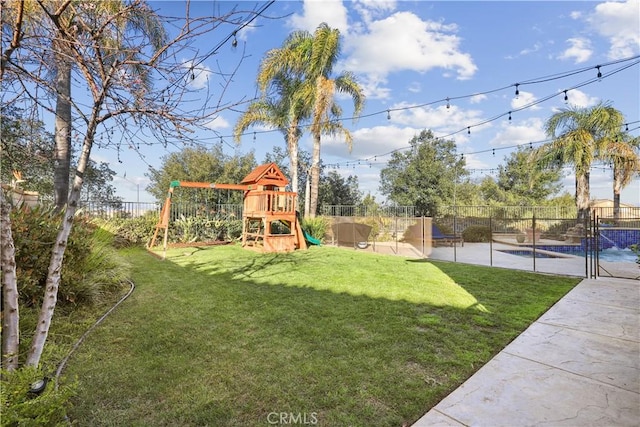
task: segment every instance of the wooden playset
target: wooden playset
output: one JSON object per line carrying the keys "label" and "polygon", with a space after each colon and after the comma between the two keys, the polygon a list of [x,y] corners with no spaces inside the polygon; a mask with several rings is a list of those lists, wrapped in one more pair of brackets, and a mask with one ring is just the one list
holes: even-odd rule
{"label": "wooden playset", "polygon": [[283,191],[289,182],[274,162],[257,167],[238,184],[224,184],[182,181],[173,181],[170,186],[165,203],[161,211],[160,218],[148,247],[154,247],[160,230],[164,230],[163,247],[166,251],[170,218],[171,200],[175,188],[182,187],[214,189],[223,189],[244,191],[242,246],[264,252],[285,252],[307,248],[304,234],[297,219],[296,208],[296,193]]}

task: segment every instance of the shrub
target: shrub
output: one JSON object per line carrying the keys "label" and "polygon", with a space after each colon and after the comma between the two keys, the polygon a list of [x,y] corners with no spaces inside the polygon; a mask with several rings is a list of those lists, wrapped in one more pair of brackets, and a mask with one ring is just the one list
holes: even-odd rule
{"label": "shrub", "polygon": [[142,245],[147,244],[151,237],[159,220],[157,212],[148,212],[143,215],[133,218],[121,218],[109,220],[109,224],[114,227],[116,236],[115,241],[116,246],[121,246]]}
{"label": "shrub", "polygon": [[[113,241],[113,234],[109,231],[99,227],[84,216],[76,216],[68,241],[61,273],[61,281],[58,293],[58,301],[60,305],[72,303],[94,303],[105,293],[114,290],[125,280],[128,272],[111,245]],[[39,306],[42,302],[52,250],[55,242],[62,217],[62,213],[56,213],[52,208],[40,207],[31,208],[24,207],[11,211],[12,230],[16,252],[16,269],[21,304],[28,307]]]}
{"label": "shrub", "polygon": [[239,219],[228,219],[227,222],[227,238],[230,240],[236,240],[241,238],[242,234],[243,225],[243,221]]}
{"label": "shrub", "polygon": [[330,222],[326,217],[319,216],[314,218],[304,218],[301,223],[301,226],[304,231],[312,237],[321,241],[323,240],[329,226]]}
{"label": "shrub", "polygon": [[488,226],[473,225],[466,228],[462,233],[463,240],[466,242],[489,242],[491,238],[491,228]]}
{"label": "shrub", "polygon": [[43,378],[43,373],[33,368],[22,368],[11,372],[1,371],[0,408],[2,408],[2,426],[16,426],[20,425],[31,426],[35,425],[60,426],[68,425],[67,414],[67,408],[76,388],[75,384],[67,385],[62,385],[56,389],[52,382],[48,382],[43,392],[37,395],[30,392],[31,384]]}
{"label": "shrub", "polygon": [[443,223],[442,223],[439,222],[435,224],[438,229],[444,234],[455,234],[453,233],[453,229],[450,225]]}

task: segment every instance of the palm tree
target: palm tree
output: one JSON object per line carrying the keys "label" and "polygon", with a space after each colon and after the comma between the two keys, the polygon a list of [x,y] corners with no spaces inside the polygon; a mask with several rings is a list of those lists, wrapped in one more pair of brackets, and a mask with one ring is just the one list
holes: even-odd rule
{"label": "palm tree", "polygon": [[[234,129],[234,140],[239,143],[242,133],[251,126],[258,124],[263,124],[281,130],[284,135],[290,162],[291,183],[292,191],[297,194],[299,181],[298,174],[298,143],[301,133],[299,126],[300,121],[309,114],[303,108],[303,104],[294,102],[294,94],[296,90],[302,83],[294,77],[288,76],[283,73],[277,73],[269,83],[275,93],[273,98],[264,96],[260,99],[250,104],[248,108],[239,119]],[[258,77],[259,81],[262,74],[270,72],[264,68],[264,63]]]}
{"label": "palm tree", "polygon": [[563,109],[556,113],[547,121],[545,129],[548,136],[553,140],[532,152],[532,159],[538,167],[543,168],[553,165],[573,165],[575,174],[575,197],[579,220],[583,220],[588,217],[590,196],[589,179],[591,165],[600,154],[604,152],[607,142],[620,132],[624,117],[618,110],[605,103],[601,103],[587,108],[571,107]]}
{"label": "palm tree", "polygon": [[284,43],[282,48],[270,51],[263,62],[265,72],[260,75],[258,82],[261,87],[265,87],[280,72],[299,79],[302,83],[292,95],[294,104],[299,105],[301,111],[310,112],[311,121],[310,130],[313,136],[313,149],[311,171],[310,203],[305,205],[305,216],[315,216],[317,208],[321,151],[321,134],[343,134],[350,150],[352,138],[348,130],[342,126],[340,119],[343,110],[333,101],[336,92],[347,94],[354,100],[354,117],[358,117],[364,106],[364,93],[351,72],[344,72],[332,79],[333,69],[340,55],[340,30],[330,28],[326,23],[321,23],[313,35],[306,31],[293,32]]}
{"label": "palm tree", "polygon": [[632,138],[627,133],[623,133],[619,136],[609,141],[601,154],[603,160],[611,162],[613,169],[613,204],[614,208],[613,212],[615,221],[619,220],[620,212],[620,193],[632,180],[634,176],[640,174],[640,156],[637,151],[640,147],[640,137]]}

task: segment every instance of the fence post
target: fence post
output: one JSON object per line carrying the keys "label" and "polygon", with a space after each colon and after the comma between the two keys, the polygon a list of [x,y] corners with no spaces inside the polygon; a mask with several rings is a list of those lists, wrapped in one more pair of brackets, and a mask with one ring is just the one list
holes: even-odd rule
{"label": "fence post", "polygon": [[425,258],[425,219],[424,214],[421,218],[421,233],[422,253],[422,257]]}
{"label": "fence post", "polygon": [[532,237],[532,242],[533,262],[533,271],[536,272],[536,221],[535,212],[532,217],[532,230],[533,234]]}
{"label": "fence post", "polygon": [[493,266],[493,251],[492,246],[493,236],[492,238],[493,231],[492,216],[489,216],[490,237],[489,245],[490,251],[490,266]]}
{"label": "fence post", "polygon": [[397,211],[396,209],[395,222],[395,229],[394,233],[395,237],[395,250],[396,256],[398,253],[398,222]]}
{"label": "fence post", "polygon": [[589,253],[589,241],[588,234],[589,226],[590,222],[587,217],[582,217],[583,231],[584,229],[583,235],[585,243],[585,277],[590,278],[591,276],[590,272]]}
{"label": "fence post", "polygon": [[[453,228],[453,235],[455,236],[457,232],[457,213],[454,206]],[[455,238],[453,242],[454,252],[454,262],[457,262],[457,246],[455,240]]]}

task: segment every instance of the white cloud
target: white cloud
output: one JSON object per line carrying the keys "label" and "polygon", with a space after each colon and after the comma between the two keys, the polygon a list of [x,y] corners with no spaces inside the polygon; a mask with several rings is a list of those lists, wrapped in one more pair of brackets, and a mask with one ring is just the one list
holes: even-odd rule
{"label": "white cloud", "polygon": [[[324,154],[341,157],[353,160],[368,158],[397,149],[408,147],[408,143],[413,137],[419,133],[419,130],[409,127],[398,127],[393,125],[389,126],[378,126],[371,128],[362,128],[352,132],[353,140],[353,148],[350,154],[343,140],[337,137],[330,138],[330,137],[323,138],[322,147]],[[375,161],[385,161],[389,159],[388,155],[387,157],[378,157]]]}
{"label": "white cloud", "polygon": [[479,95],[474,95],[470,98],[469,102],[472,104],[476,104],[480,103],[485,100],[488,99],[487,95],[481,94],[477,94]]}
{"label": "white cloud", "polygon": [[348,69],[360,74],[365,94],[369,99],[387,99],[390,95],[390,90],[386,88],[388,74],[395,72],[408,70],[422,73],[439,68],[443,69],[446,76],[453,76],[460,80],[470,79],[478,70],[470,54],[461,51],[460,46],[462,39],[456,35],[457,25],[425,20],[410,12],[397,12],[385,17],[384,16],[394,11],[397,5],[395,0],[358,0],[353,2],[352,7],[362,17],[362,22],[354,22],[348,27],[348,11],[341,0],[304,0],[302,13],[293,15],[288,22],[291,27],[313,32],[321,22],[326,22],[330,27],[339,29],[344,37],[343,44],[345,59],[338,64],[337,70]]}
{"label": "white cloud", "polygon": [[303,4],[303,11],[302,15],[296,14],[292,15],[288,21],[289,25],[295,29],[307,30],[312,34],[320,24],[324,22],[328,24],[331,28],[337,28],[342,34],[346,34],[348,30],[347,17],[347,10],[341,0],[305,0]]}
{"label": "white cloud", "polygon": [[389,99],[391,94],[391,89],[385,86],[387,82],[387,79],[383,77],[374,75],[365,75],[359,78],[358,82],[362,88],[364,94],[367,99]]}
{"label": "white cloud", "polygon": [[490,167],[491,165],[479,159],[476,155],[472,154],[466,154],[465,152],[464,158],[467,170],[468,169],[486,169]]}
{"label": "white cloud", "polygon": [[209,77],[213,74],[210,68],[202,64],[195,66],[194,65],[193,61],[189,60],[184,62],[182,66],[187,70],[187,81],[189,86],[194,89],[202,89],[208,86],[209,82]]}
{"label": "white cloud", "polygon": [[607,38],[610,44],[609,57],[612,59],[619,59],[632,56],[640,52],[640,0],[628,0],[624,2],[615,2],[611,1],[598,4],[595,8],[593,13],[587,18],[587,22],[602,36]]}
{"label": "white cloud", "polygon": [[490,142],[490,146],[509,146],[527,144],[531,142],[536,142],[544,140],[546,137],[544,130],[544,121],[539,118],[531,118],[515,123],[501,122],[500,129],[495,136]]}
{"label": "white cloud", "polygon": [[360,15],[366,23],[371,22],[375,18],[381,16],[382,14],[390,12],[396,9],[396,0],[355,0],[353,3],[353,7]]}
{"label": "white cloud", "polygon": [[[567,92],[567,97],[568,99],[566,103],[573,106],[581,108],[588,107],[592,106],[598,103],[599,99],[596,97],[592,97],[583,92],[578,89],[573,89],[568,91]],[[561,95],[564,99],[564,90]]]}
{"label": "white cloud", "polygon": [[473,76],[477,69],[470,55],[460,51],[461,38],[454,34],[457,29],[456,25],[424,20],[410,12],[397,12],[386,18],[370,22],[365,32],[350,34],[345,39],[345,51],[348,55],[343,68],[369,75],[372,81],[382,81],[390,73],[407,70],[417,71],[423,73],[440,67],[448,72],[452,72],[461,80],[467,79]]}
{"label": "white cloud", "polygon": [[226,129],[230,127],[230,123],[223,117],[219,115],[204,125],[208,128],[215,130]]}
{"label": "white cloud", "polygon": [[591,42],[587,39],[579,37],[567,39],[567,42],[571,45],[562,54],[558,56],[559,59],[572,60],[576,63],[581,63],[586,62],[590,58],[593,53],[591,46]]}
{"label": "white cloud", "polygon": [[[511,109],[515,110],[519,109],[536,101],[537,99],[532,93],[521,90],[519,90],[519,95],[511,100]],[[537,110],[541,108],[537,104],[528,108],[530,110]]]}
{"label": "white cloud", "polygon": [[[450,109],[443,105],[434,108],[430,106],[406,109],[391,112],[391,118],[393,122],[409,126],[420,129],[429,129],[433,130],[435,134],[449,133],[453,133],[479,122],[483,121],[482,115],[482,111],[476,110],[465,110],[451,102]],[[400,103],[393,106],[393,109],[410,107],[412,105],[405,103]],[[474,132],[491,125],[488,124],[473,128]]]}
{"label": "white cloud", "polygon": [[251,24],[243,27],[241,30],[237,32],[237,37],[239,40],[246,41],[248,40],[248,36],[252,33],[256,32],[257,31],[259,19],[257,19]]}
{"label": "white cloud", "polygon": [[414,81],[415,82],[411,82],[407,88],[408,91],[414,93],[419,93],[422,91],[422,87],[420,82]]}

